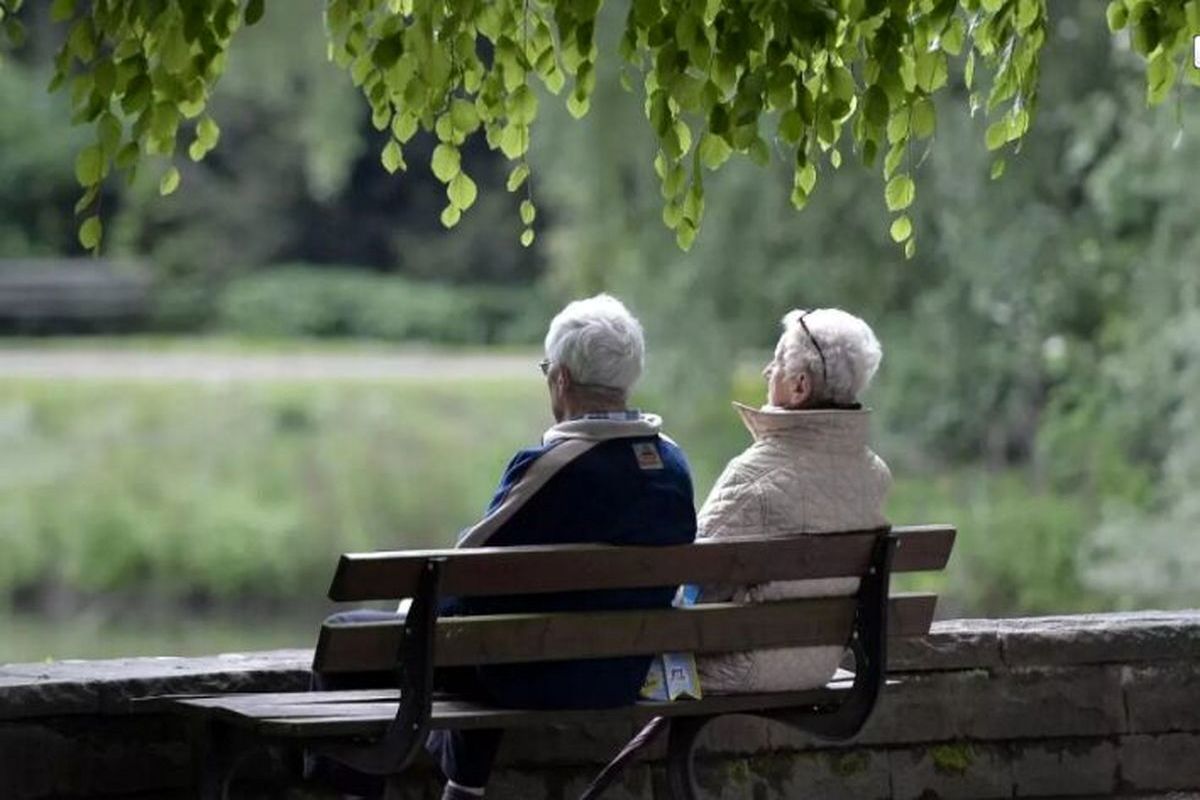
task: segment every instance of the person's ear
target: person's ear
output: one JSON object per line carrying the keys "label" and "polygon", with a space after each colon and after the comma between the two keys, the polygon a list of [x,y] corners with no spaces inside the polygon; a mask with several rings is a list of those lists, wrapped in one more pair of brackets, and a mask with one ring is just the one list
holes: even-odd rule
{"label": "person's ear", "polygon": [[790,387],[791,391],[790,406],[794,408],[802,408],[808,403],[812,395],[812,383],[807,373],[801,372],[797,378]]}
{"label": "person's ear", "polygon": [[561,391],[565,392],[572,386],[572,378],[568,368],[564,365],[559,365],[554,379],[556,384]]}

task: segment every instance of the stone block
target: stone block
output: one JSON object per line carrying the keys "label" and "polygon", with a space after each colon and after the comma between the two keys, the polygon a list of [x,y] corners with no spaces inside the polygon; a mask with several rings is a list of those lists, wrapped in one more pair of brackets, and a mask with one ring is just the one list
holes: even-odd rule
{"label": "stone block", "polygon": [[1012,666],[1033,665],[1138,663],[1160,660],[1177,661],[1200,659],[1200,625],[1195,611],[1166,612],[1148,611],[1000,620],[997,628],[1003,660]]}
{"label": "stone block", "polygon": [[28,723],[0,723],[0,796],[8,800],[31,800],[35,798],[88,797],[100,794],[116,795],[146,792],[165,797],[173,789],[185,786],[190,777],[190,752],[181,727],[172,721],[147,717],[136,719],[126,717],[118,719],[69,718]]}
{"label": "stone block", "polygon": [[1013,777],[1007,748],[1002,745],[962,742],[888,751],[892,783],[892,797],[898,800],[987,800],[1012,797]]}
{"label": "stone block", "polygon": [[956,732],[962,738],[991,740],[1110,736],[1124,732],[1126,726],[1119,666],[1085,666],[1060,668],[1022,668],[994,674],[973,693],[960,692],[945,709],[956,718]]}
{"label": "stone block", "polygon": [[999,621],[974,619],[934,622],[928,635],[889,641],[888,666],[890,671],[903,672],[916,671],[951,670],[998,667],[1002,664],[999,637]]}
{"label": "stone block", "polygon": [[1135,733],[1200,732],[1200,662],[1165,662],[1148,666],[1127,667],[1122,670],[1122,683],[1128,715],[1129,731]]}
{"label": "stone block", "polygon": [[50,663],[11,664],[0,667],[0,720],[104,712],[117,713],[129,711],[130,700],[148,695],[244,691],[298,691],[307,689],[312,650],[281,650],[246,654],[230,654],[201,658],[156,657],[89,661],[71,660]]}
{"label": "stone block", "polygon": [[1078,739],[1047,742],[1014,744],[1010,748],[1014,789],[1017,797],[1107,796],[1113,793],[1117,787],[1117,756],[1115,743],[1110,740]]}
{"label": "stone block", "polygon": [[913,673],[899,676],[900,684],[886,687],[873,715],[855,741],[862,744],[905,744],[953,740],[960,737],[961,723],[959,717],[964,706],[974,703],[992,681],[991,675],[983,670]]}
{"label": "stone block", "polygon": [[1188,733],[1175,733],[1158,735],[1133,735],[1122,737],[1119,741],[1118,757],[1123,788],[1136,791],[1179,790],[1200,791],[1200,734]]}
{"label": "stone block", "polygon": [[822,752],[812,751],[801,753],[762,755],[748,758],[704,760],[697,764],[697,778],[704,800],[782,800],[786,798],[802,798],[816,800],[868,800],[890,797],[889,765],[887,754],[881,751],[845,749]]}

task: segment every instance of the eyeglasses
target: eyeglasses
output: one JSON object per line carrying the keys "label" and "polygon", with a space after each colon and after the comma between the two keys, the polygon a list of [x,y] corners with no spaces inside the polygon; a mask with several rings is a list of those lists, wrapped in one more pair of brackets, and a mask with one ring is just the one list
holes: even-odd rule
{"label": "eyeglasses", "polygon": [[541,371],[544,376],[548,375],[550,368],[552,363],[550,359],[546,358],[537,363]]}
{"label": "eyeglasses", "polygon": [[810,310],[802,313],[798,318],[798,322],[810,340],[817,352],[822,365],[822,387],[827,386],[827,364],[822,349],[805,322],[805,317],[813,312]]}

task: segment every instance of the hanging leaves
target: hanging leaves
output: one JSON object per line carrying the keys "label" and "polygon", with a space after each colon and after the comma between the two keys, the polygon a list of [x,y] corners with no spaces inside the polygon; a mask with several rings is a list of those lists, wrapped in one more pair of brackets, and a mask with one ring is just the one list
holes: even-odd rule
{"label": "hanging leaves", "polygon": [[[786,158],[794,170],[792,203],[803,209],[819,182],[851,152],[881,171],[888,209],[903,212],[916,200],[912,169],[900,170],[913,141],[936,135],[935,97],[960,70],[972,113],[981,108],[989,117],[984,144],[996,154],[992,175],[1001,175],[1005,156],[1018,149],[1036,110],[1039,54],[1047,36],[1047,0],[821,0],[817,2],[769,2],[630,0],[620,45],[624,86],[643,95],[648,123],[659,145],[653,167],[661,182],[664,221],[684,249],[691,247],[704,214],[703,174],[740,155],[764,165],[773,157]],[[461,147],[474,134],[515,163],[506,185],[510,192],[521,192],[522,244],[533,243],[534,208],[526,159],[539,109],[539,84],[578,117],[588,113],[596,81],[598,0],[325,0],[330,58],[347,71],[368,102],[375,127],[391,131],[379,158],[389,172],[405,171],[404,148],[418,129],[437,136],[430,168],[447,189],[441,223],[453,227],[475,200],[478,189],[461,162]],[[219,126],[205,111],[235,33],[267,13],[265,0],[167,0],[88,3],[52,0],[50,16],[65,27],[51,87],[70,94],[75,122],[94,126],[96,138],[77,158],[76,173],[82,187],[80,239],[98,247],[102,230],[95,215],[100,186],[114,170],[132,172],[147,153],[175,158],[181,128],[192,129],[186,153],[199,161],[219,143]],[[1200,0],[1110,0],[1106,14],[1112,30],[1129,30],[1132,47],[1147,60],[1147,100],[1159,104],[1179,82],[1181,58],[1191,47],[1189,31],[1200,30]],[[0,0],[0,27],[12,42],[23,36],[15,13],[23,0]],[[894,218],[889,232],[909,256],[916,250],[907,214]],[[177,185],[177,171],[165,173],[162,189]],[[1200,84],[1200,71],[1187,69],[1187,80]]]}

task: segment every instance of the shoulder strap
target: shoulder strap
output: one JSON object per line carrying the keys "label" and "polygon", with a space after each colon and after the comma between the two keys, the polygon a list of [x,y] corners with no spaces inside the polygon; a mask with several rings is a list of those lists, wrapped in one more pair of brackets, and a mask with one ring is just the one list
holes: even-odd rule
{"label": "shoulder strap", "polygon": [[505,523],[561,469],[600,443],[594,440],[566,439],[535,460],[521,477],[512,487],[501,503],[460,537],[457,548],[485,547],[490,536]]}

